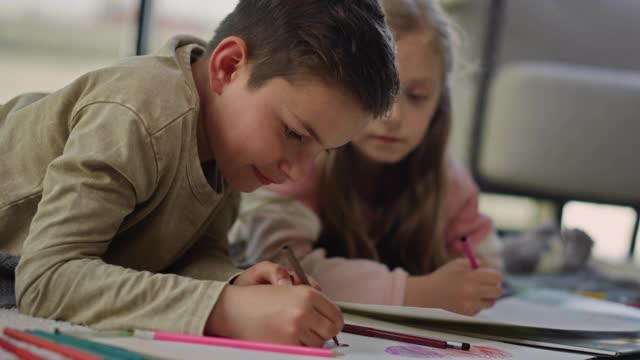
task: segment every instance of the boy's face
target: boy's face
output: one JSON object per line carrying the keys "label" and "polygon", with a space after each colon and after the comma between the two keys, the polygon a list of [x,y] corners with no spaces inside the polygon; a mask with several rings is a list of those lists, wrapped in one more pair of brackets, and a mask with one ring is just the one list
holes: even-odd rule
{"label": "boy's face", "polygon": [[245,64],[236,69],[213,96],[212,104],[204,121],[210,150],[227,182],[237,191],[250,192],[264,185],[296,180],[307,170],[316,156],[322,151],[340,146],[350,141],[373,118],[338,87],[313,78],[292,83],[282,78],[271,79],[258,88],[250,89],[247,84],[252,66]]}
{"label": "boy's face", "polygon": [[385,121],[373,122],[361,133],[353,141],[354,146],[364,155],[371,160],[382,163],[395,163],[400,161],[417,147],[423,140],[430,124],[440,98],[442,78],[442,61],[440,52],[435,46],[434,42],[421,31],[407,34],[397,39],[397,58],[400,80],[400,93],[393,107],[390,118]]}

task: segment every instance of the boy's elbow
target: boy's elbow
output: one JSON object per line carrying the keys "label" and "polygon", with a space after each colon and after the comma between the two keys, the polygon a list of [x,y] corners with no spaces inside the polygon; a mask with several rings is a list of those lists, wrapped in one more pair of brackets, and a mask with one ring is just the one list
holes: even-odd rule
{"label": "boy's elbow", "polygon": [[38,285],[38,279],[33,280],[30,276],[25,276],[24,272],[16,269],[15,284],[15,290],[16,306],[21,313],[34,316],[41,316],[37,312],[38,308],[37,304],[37,300],[40,296],[40,293]]}
{"label": "boy's elbow", "polygon": [[40,317],[49,318],[54,315],[52,311],[55,307],[45,306],[52,301],[47,302],[46,289],[51,278],[52,269],[39,269],[39,271],[33,271],[32,268],[39,268],[30,266],[30,259],[22,259],[16,269],[15,278],[15,288],[16,306],[20,312],[28,315]]}

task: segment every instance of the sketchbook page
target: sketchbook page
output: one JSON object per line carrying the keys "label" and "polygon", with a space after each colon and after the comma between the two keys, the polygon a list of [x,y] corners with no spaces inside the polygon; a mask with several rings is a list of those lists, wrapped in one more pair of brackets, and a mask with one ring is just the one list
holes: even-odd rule
{"label": "sketchbook page", "polygon": [[341,342],[347,342],[350,346],[346,348],[339,348],[347,354],[357,354],[359,359],[361,354],[367,354],[362,358],[396,359],[400,357],[423,358],[427,359],[434,358],[454,359],[473,358],[512,359],[547,359],[551,360],[558,359],[591,359],[592,355],[579,354],[568,352],[553,351],[517,345],[501,342],[413,327],[351,314],[344,314],[345,323],[408,334],[444,340],[464,342],[471,344],[471,348],[469,351],[453,349],[440,349],[404,343],[396,341],[353,335],[348,338],[342,332],[339,337]]}
{"label": "sketchbook page", "polygon": [[559,306],[543,305],[538,304],[514,297],[498,301],[494,307],[483,311],[476,316],[480,319],[485,319],[496,322],[513,323],[525,326],[558,330],[603,332],[604,331],[640,331],[640,320],[608,315],[597,312],[570,310]]}
{"label": "sketchbook page", "polygon": [[502,333],[498,332],[494,333],[490,331],[479,332],[475,331],[464,331],[468,329],[461,329],[460,334],[467,334],[493,340],[505,341],[518,344],[541,347],[558,350],[578,351],[595,355],[612,356],[636,354],[640,354],[640,333],[627,332],[622,334],[610,332],[605,336],[601,336],[600,333],[590,336],[585,332],[574,333],[565,331],[560,334],[555,334],[553,330],[547,330],[539,333],[533,332],[526,334]]}
{"label": "sketchbook page", "polygon": [[515,293],[512,297],[501,299],[497,304],[498,306],[484,311],[480,313],[480,317],[486,317],[497,321],[499,314],[491,314],[503,304],[513,301],[514,298],[523,302],[544,306],[549,306],[555,309],[559,309],[575,311],[583,311],[601,314],[624,320],[635,321],[640,321],[640,309],[611,301],[603,300],[582,296],[559,290],[540,288],[529,288]]}
{"label": "sketchbook page", "polygon": [[343,302],[336,302],[337,305],[345,312],[367,316],[368,315],[383,315],[387,317],[391,320],[431,320],[451,322],[487,324],[488,325],[493,324],[498,325],[503,323],[482,319],[477,319],[473,317],[458,314],[440,309],[432,308],[425,308],[402,306],[367,304]]}
{"label": "sketchbook page", "polygon": [[[488,340],[484,340],[458,335],[450,335],[439,332],[418,329],[352,315],[347,313],[344,318],[347,323],[412,334],[468,342],[472,344],[472,349],[468,351],[448,349],[446,350],[345,333],[341,333],[337,336],[341,344],[348,344],[348,347],[337,347],[331,342],[327,342],[324,346],[336,350],[336,359],[347,360],[400,360],[404,358],[441,359],[463,359],[476,358],[537,360],[541,359],[556,360],[579,360],[592,358],[588,355],[553,351],[531,348]],[[192,344],[174,343],[161,341],[130,338],[100,338],[95,340],[166,359],[181,359],[204,360],[216,359],[235,360],[245,359],[268,360],[290,360],[327,359],[307,356],[293,355]]]}
{"label": "sketchbook page", "polygon": [[296,355],[250,350],[237,349],[225,347],[214,346],[163,341],[149,340],[130,337],[125,338],[121,337],[119,338],[98,338],[93,340],[103,343],[120,347],[152,357],[164,360],[181,360],[185,359],[194,360],[210,360],[214,359],[235,360],[244,360],[248,359],[263,360],[297,360],[326,359],[328,358],[319,357]]}
{"label": "sketchbook page", "polygon": [[[610,356],[622,354],[631,354],[640,353],[640,332],[584,331],[553,330],[530,327],[523,327],[507,325],[495,325],[489,326],[479,323],[447,322],[440,321],[436,322],[423,320],[415,321],[411,319],[403,319],[398,322],[413,328],[453,333],[494,340],[506,341],[527,346],[540,346],[550,349],[568,351],[577,351],[597,355],[606,355]],[[345,317],[352,316],[346,313]]]}
{"label": "sketchbook page", "polygon": [[439,323],[489,325],[574,331],[595,331],[600,332],[613,331],[617,332],[626,331],[640,331],[640,321],[621,319],[601,314],[561,309],[546,305],[542,305],[519,301],[514,297],[498,301],[491,311],[480,316],[473,317],[461,315],[439,309],[363,304],[338,302],[337,304],[346,312],[401,322],[406,321],[419,321],[425,323]]}

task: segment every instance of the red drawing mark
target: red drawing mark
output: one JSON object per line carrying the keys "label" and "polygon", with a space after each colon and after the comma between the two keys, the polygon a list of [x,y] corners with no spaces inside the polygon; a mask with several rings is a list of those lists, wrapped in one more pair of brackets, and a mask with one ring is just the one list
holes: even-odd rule
{"label": "red drawing mark", "polygon": [[386,348],[385,352],[389,354],[394,355],[412,358],[442,358],[447,355],[442,353],[444,352],[439,350],[417,345],[403,345],[399,346],[391,346]]}
{"label": "red drawing mark", "polygon": [[342,343],[338,346],[341,347],[349,347],[349,344]]}
{"label": "red drawing mark", "polygon": [[471,351],[477,351],[482,358],[493,358],[497,359],[514,357],[513,355],[506,351],[486,346],[476,346],[472,347]]}
{"label": "red drawing mark", "polygon": [[466,351],[453,349],[444,350],[448,352],[450,357],[467,358],[495,359],[509,358],[513,355],[505,351],[490,347],[486,346],[472,346],[470,350]]}
{"label": "red drawing mark", "polygon": [[500,359],[513,357],[513,355],[505,351],[485,346],[472,346],[469,351],[453,349],[437,349],[416,345],[409,344],[409,345],[392,346],[385,349],[386,353],[393,355],[415,358],[424,358],[428,359],[433,358],[465,358],[488,359]]}

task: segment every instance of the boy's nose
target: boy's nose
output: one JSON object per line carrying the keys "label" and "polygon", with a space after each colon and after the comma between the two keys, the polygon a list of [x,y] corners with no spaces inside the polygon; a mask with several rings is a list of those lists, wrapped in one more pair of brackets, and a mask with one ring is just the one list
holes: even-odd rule
{"label": "boy's nose", "polygon": [[384,123],[387,127],[392,129],[396,128],[400,125],[401,121],[401,108],[397,102],[392,106],[391,113],[390,111],[389,116],[385,119]]}
{"label": "boy's nose", "polygon": [[310,167],[313,157],[309,156],[298,156],[293,160],[287,160],[287,159],[280,161],[279,166],[280,170],[286,175],[289,181],[296,181],[301,178]]}

